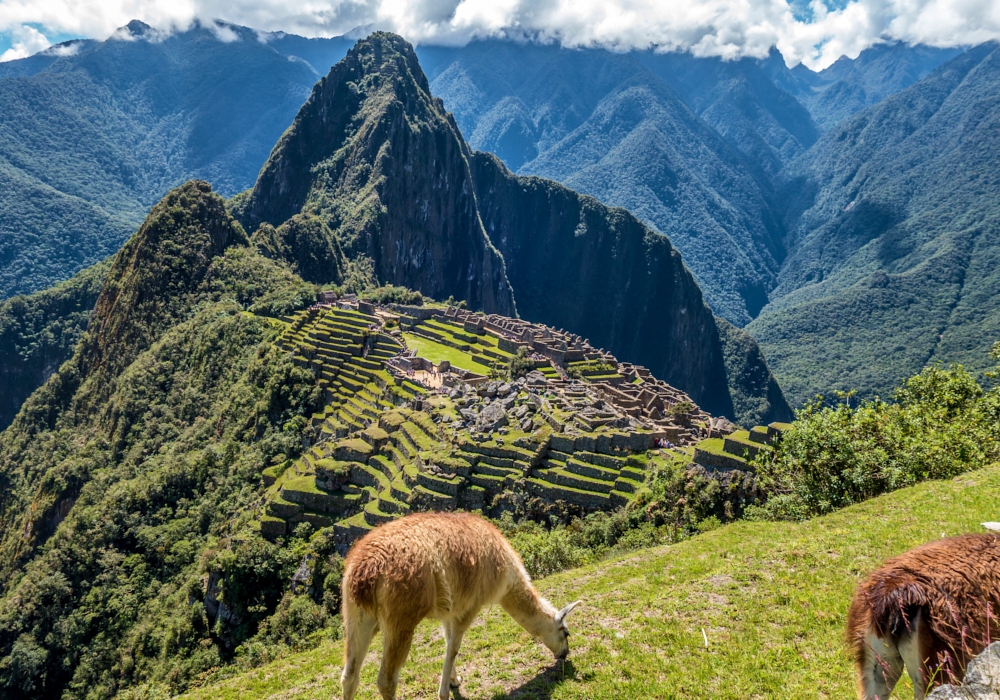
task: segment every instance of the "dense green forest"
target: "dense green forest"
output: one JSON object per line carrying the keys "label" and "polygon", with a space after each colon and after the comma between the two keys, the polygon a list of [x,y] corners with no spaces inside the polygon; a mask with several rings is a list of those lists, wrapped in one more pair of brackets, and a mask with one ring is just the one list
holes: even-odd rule
{"label": "dense green forest", "polygon": [[[296,367],[273,343],[276,332],[266,319],[243,310],[293,297],[304,285],[288,268],[253,253],[240,227],[226,213],[221,199],[203,183],[191,183],[169,194],[116,258],[101,292],[92,324],[72,357],[27,402],[11,426],[0,435],[0,591],[0,683],[9,697],[110,697],[124,686],[152,677],[178,686],[218,662],[275,606],[296,563],[294,550],[278,551],[261,540],[234,538],[230,521],[251,506],[262,468],[301,449],[302,415],[313,407],[318,394],[313,374]],[[227,617],[214,628],[207,616],[203,576],[223,576]]]}
{"label": "dense green forest", "polygon": [[998,211],[997,145],[1000,87],[997,77],[997,44],[984,44],[956,57],[913,86],[835,127],[785,171],[784,197],[789,211],[791,252],[784,265],[770,304],[747,329],[757,338],[793,404],[800,405],[817,392],[857,390],[862,396],[888,395],[899,379],[934,361],[960,362],[977,374],[990,367],[986,349],[1000,334],[995,300],[1000,291],[996,271]]}
{"label": "dense green forest", "polygon": [[0,303],[0,430],[9,425],[25,400],[57,370],[61,364],[71,357],[82,334],[86,329],[109,266],[109,260],[85,269],[71,279],[52,288],[29,296],[17,296]]}

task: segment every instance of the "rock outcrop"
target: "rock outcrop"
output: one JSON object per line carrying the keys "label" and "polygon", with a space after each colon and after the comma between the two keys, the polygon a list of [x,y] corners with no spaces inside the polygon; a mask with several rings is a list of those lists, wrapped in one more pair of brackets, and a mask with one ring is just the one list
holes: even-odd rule
{"label": "rock outcrop", "polygon": [[928,696],[927,700],[1000,700],[1000,642],[995,642],[969,663],[962,686],[943,685],[937,688]]}

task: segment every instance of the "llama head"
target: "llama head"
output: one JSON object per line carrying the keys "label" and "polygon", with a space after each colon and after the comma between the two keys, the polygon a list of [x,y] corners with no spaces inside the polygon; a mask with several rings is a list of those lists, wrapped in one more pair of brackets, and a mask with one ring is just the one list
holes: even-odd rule
{"label": "llama head", "polygon": [[557,659],[563,660],[568,656],[569,650],[568,638],[570,633],[565,623],[565,619],[568,614],[582,602],[577,601],[567,606],[555,614],[542,637],[542,641],[552,652]]}

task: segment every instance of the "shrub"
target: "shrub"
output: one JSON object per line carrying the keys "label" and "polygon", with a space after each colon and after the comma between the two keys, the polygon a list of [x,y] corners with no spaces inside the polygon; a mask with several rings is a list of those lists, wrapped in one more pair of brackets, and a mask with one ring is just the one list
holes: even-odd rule
{"label": "shrub", "polygon": [[534,364],[530,358],[526,347],[519,347],[517,352],[510,360],[508,364],[508,374],[510,379],[516,379],[524,376],[534,368]]}
{"label": "shrub", "polygon": [[362,293],[362,298],[373,303],[382,304],[398,304],[412,306],[418,306],[422,305],[424,300],[422,294],[418,291],[411,291],[404,287],[399,287],[391,285],[387,285]]}
{"label": "shrub", "polygon": [[851,409],[848,394],[840,397],[848,400],[835,406],[824,405],[821,396],[798,412],[797,419],[771,452],[761,452],[755,460],[761,487],[768,496],[767,503],[748,512],[751,517],[762,519],[801,519],[824,513],[927,479],[949,478],[1000,458],[1000,389],[985,391],[961,365],[948,367],[932,366],[909,379],[895,393],[891,403],[876,398]]}

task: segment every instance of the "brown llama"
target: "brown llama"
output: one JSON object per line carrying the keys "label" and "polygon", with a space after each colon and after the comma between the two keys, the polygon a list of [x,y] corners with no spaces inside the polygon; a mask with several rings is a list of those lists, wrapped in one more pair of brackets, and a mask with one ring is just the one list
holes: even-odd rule
{"label": "brown llama", "polygon": [[865,700],[887,700],[905,667],[913,683],[915,698],[922,700],[929,685],[961,682],[967,663],[997,637],[998,623],[997,612],[1000,608],[1000,536],[993,534],[968,534],[925,544],[888,561],[859,586],[852,602],[848,617],[847,636],[855,657],[860,699]]}
{"label": "brown llama", "polygon": [[499,603],[525,630],[542,641],[559,660],[567,658],[569,632],[563,619],[579,603],[573,603],[559,612],[535,590],[518,554],[494,525],[479,517],[460,513],[419,513],[383,524],[362,538],[347,555],[342,587],[342,612],[346,633],[344,667],[341,678],[344,700],[353,700],[358,685],[360,669],[375,631],[381,629],[383,636],[383,655],[377,685],[384,700],[394,700],[400,670],[408,655],[416,626],[427,617],[443,623],[446,651],[439,691],[440,700],[448,700],[449,688],[460,683],[454,664],[463,635],[483,607]]}

